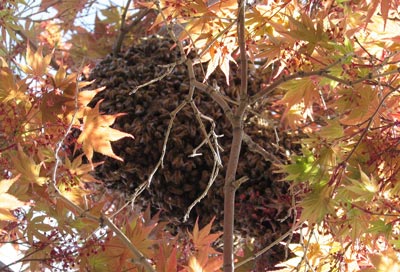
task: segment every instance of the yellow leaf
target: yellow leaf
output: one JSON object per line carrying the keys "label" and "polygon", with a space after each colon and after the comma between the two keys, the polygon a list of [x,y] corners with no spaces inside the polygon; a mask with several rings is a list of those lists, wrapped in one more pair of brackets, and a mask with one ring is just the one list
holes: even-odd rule
{"label": "yellow leaf", "polygon": [[6,67],[1,67],[0,70],[0,101],[7,102],[11,100],[16,99],[18,103],[20,101],[26,101],[26,103],[29,99],[25,93],[26,87],[24,84],[20,84],[17,82],[15,80],[12,70]]}
{"label": "yellow leaf", "polygon": [[67,185],[63,184],[62,183],[59,187],[59,190],[62,195],[74,203],[80,206],[82,206],[86,203],[85,202],[84,196],[88,194],[83,188],[76,186],[71,187]]}
{"label": "yellow leaf", "polygon": [[46,55],[48,56],[43,56],[42,52],[43,48],[42,46],[38,48],[36,52],[32,52],[29,46],[27,47],[26,60],[27,65],[20,65],[21,68],[26,74],[34,76],[39,78],[46,74],[48,66],[49,66],[52,56],[52,54]]}
{"label": "yellow leaf", "polygon": [[20,146],[19,145],[18,150],[18,151],[11,156],[11,160],[17,172],[21,174],[21,180],[28,183],[34,182],[39,185],[43,185],[46,181],[46,177],[40,177],[40,174],[41,164],[36,164],[34,160],[26,155]]}
{"label": "yellow leaf", "polygon": [[0,220],[4,220],[15,221],[16,219],[11,213],[10,211],[4,208],[1,208],[0,206]]}
{"label": "yellow leaf", "polygon": [[16,218],[11,214],[10,210],[14,210],[26,204],[25,203],[19,200],[14,196],[8,193],[7,193],[12,184],[20,177],[18,176],[13,179],[1,180],[0,183],[0,220],[16,220]]}
{"label": "yellow leaf", "polygon": [[379,106],[379,96],[378,91],[374,89],[369,86],[363,85],[356,85],[351,93],[345,93],[338,101],[339,110],[346,112],[346,115],[339,121],[345,125],[358,125],[366,121],[371,118],[375,111]]}
{"label": "yellow leaf", "polygon": [[83,154],[82,154],[77,157],[71,162],[67,156],[65,159],[65,166],[68,170],[71,175],[76,178],[81,182],[101,182],[95,178],[89,173],[92,172],[95,167],[103,163],[104,162],[95,163],[91,165],[92,164],[82,164],[82,160]]}
{"label": "yellow leaf", "polygon": [[210,222],[210,223],[200,230],[199,231],[198,220],[197,218],[193,231],[193,234],[189,233],[189,235],[192,240],[194,245],[197,249],[205,246],[209,246],[223,233],[219,232],[212,234],[210,234],[212,224],[215,218],[213,218]]}

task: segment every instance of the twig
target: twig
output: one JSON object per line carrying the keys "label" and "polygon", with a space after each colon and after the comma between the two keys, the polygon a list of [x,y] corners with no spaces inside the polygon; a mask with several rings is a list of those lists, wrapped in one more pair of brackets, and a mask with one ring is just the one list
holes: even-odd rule
{"label": "twig", "polygon": [[128,0],[125,6],[125,8],[123,13],[121,17],[121,23],[119,35],[115,41],[113,48],[113,55],[116,56],[120,52],[122,47],[123,41],[127,33],[132,30],[132,29],[135,25],[139,24],[141,20],[151,12],[151,9],[144,9],[140,11],[136,14],[135,19],[130,24],[126,24],[127,18],[127,14],[129,6],[132,1]]}
{"label": "twig", "polygon": [[[200,126],[200,130],[201,130],[210,149],[216,162],[218,167],[222,167],[222,161],[219,154],[219,147],[217,137],[215,132],[214,131],[216,125],[213,119],[207,116],[200,112],[200,111],[192,100],[191,99],[190,104],[195,114],[197,120]],[[210,133],[207,133],[206,129],[201,119],[202,118],[208,120],[211,124]],[[214,147],[211,142],[209,137],[213,135],[213,142],[214,142],[216,146]]]}
{"label": "twig", "polygon": [[171,73],[175,67],[176,67],[177,63],[173,63],[167,66],[167,71],[164,72],[164,73],[157,77],[136,87],[128,93],[131,95],[135,93],[140,89],[147,86],[152,84],[161,80],[166,76],[170,74],[172,74]]}
{"label": "twig", "polygon": [[250,179],[246,176],[244,176],[238,179],[233,182],[232,181],[232,186],[233,186],[236,191],[241,185],[242,184],[245,182],[246,182]]}
{"label": "twig", "polygon": [[2,266],[3,263],[0,263],[0,271],[8,272],[12,271],[14,271],[8,268],[20,262],[37,261],[43,261],[43,259],[42,258],[38,259],[32,259],[34,258],[29,259],[28,257],[33,255],[45,249],[48,245],[47,243],[45,246],[46,247],[38,248],[35,250],[25,254],[24,256],[19,259],[12,262],[7,265]]}
{"label": "twig", "polygon": [[213,169],[210,176],[207,186],[200,196],[188,207],[187,211],[184,216],[183,221],[184,222],[186,222],[188,219],[191,211],[203,198],[207,196],[209,190],[213,184],[217,177],[219,173],[219,169],[220,169],[215,161],[214,162]]}
{"label": "twig", "polygon": [[345,80],[335,76],[329,74],[329,68],[333,65],[330,65],[322,69],[315,71],[306,72],[302,71],[292,74],[288,76],[283,76],[279,79],[275,81],[264,89],[254,95],[249,99],[249,103],[253,104],[264,97],[270,94],[278,87],[282,84],[291,80],[299,78],[304,78],[308,77],[317,76],[324,77],[340,83],[347,86],[353,86],[364,81],[386,76],[394,74],[400,73],[400,66],[396,69],[379,74],[375,74],[371,73],[361,78],[354,80]]}

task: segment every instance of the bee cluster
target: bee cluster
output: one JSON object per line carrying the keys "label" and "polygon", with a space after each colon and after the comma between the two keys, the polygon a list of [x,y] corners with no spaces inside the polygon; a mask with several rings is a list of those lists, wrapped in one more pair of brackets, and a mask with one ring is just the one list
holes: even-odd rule
{"label": "bee cluster", "polygon": [[[109,189],[124,192],[128,199],[140,183],[145,181],[160,159],[165,136],[171,117],[170,113],[185,99],[189,89],[189,78],[185,64],[176,66],[173,71],[162,79],[146,86],[129,95],[134,88],[166,73],[168,64],[178,61],[180,57],[179,51],[173,48],[173,41],[159,37],[149,37],[117,56],[107,56],[93,71],[90,78],[96,80],[95,85],[108,87],[94,98],[93,104],[104,98],[100,110],[110,115],[122,111],[127,115],[117,118],[114,128],[133,134],[135,139],[123,139],[113,144],[114,153],[123,158],[124,162],[102,157],[97,154],[97,160],[105,160],[103,164],[96,169],[96,175]],[[192,224],[198,216],[202,226],[216,216],[216,229],[221,229],[223,218],[223,188],[225,171],[221,169],[220,174],[204,199],[195,206],[187,223],[183,223],[182,219],[189,206],[207,187],[215,159],[207,145],[203,145],[198,151],[202,155],[190,157],[195,147],[199,146],[204,139],[192,108],[187,104],[176,116],[168,141],[163,166],[157,172],[149,188],[143,193],[138,201],[144,203],[150,203],[151,207],[162,212],[162,216],[178,228],[185,227]],[[244,144],[238,168],[237,177],[248,176],[249,180],[240,186],[237,192],[235,228],[244,236],[255,237],[261,246],[273,241],[289,229],[291,218],[287,216],[291,201],[285,183],[277,180],[278,176],[272,172],[271,163],[258,154],[251,151]],[[221,157],[223,165],[227,164],[232,136],[231,127],[222,110],[208,95],[196,90],[193,99],[199,110],[213,119],[216,125],[215,132],[223,136],[217,139],[222,148]],[[274,130],[270,127],[258,125],[254,120],[258,118],[250,113],[246,118],[245,132],[267,151],[278,156],[276,148],[271,143],[276,142]],[[225,95],[233,97],[240,84],[239,73],[233,69],[229,87],[222,72],[216,71],[209,80],[216,82]],[[261,84],[261,79],[251,77],[249,91],[255,93]],[[197,64],[195,71],[200,81],[204,75],[204,70]],[[204,121],[207,131],[211,126],[209,122]],[[288,217],[281,221],[276,219]]]}

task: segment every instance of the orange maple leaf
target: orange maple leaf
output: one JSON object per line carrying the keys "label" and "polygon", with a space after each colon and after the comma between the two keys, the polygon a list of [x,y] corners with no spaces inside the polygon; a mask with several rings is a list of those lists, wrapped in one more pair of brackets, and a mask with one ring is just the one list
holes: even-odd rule
{"label": "orange maple leaf", "polygon": [[214,218],[204,227],[200,230],[199,227],[198,223],[198,219],[197,217],[193,231],[193,233],[188,233],[196,249],[198,249],[202,247],[207,247],[217,240],[217,238],[223,233],[219,232],[213,234],[210,234],[211,229],[213,221],[216,219]]}
{"label": "orange maple leaf", "polygon": [[117,117],[126,115],[122,113],[111,115],[102,115],[99,111],[99,106],[102,101],[101,99],[94,108],[87,108],[85,116],[83,119],[83,125],[82,132],[78,138],[77,142],[82,145],[83,150],[90,163],[92,163],[93,151],[95,151],[118,160],[123,161],[123,159],[115,154],[112,149],[111,141],[116,141],[122,138],[127,137],[133,138],[132,134],[125,133],[115,129],[108,127],[112,125]]}

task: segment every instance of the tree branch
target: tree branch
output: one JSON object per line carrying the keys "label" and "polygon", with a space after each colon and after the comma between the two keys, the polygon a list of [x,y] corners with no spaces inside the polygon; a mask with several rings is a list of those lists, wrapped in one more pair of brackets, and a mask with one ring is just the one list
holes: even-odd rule
{"label": "tree branch", "polygon": [[236,174],[243,138],[243,121],[244,113],[248,105],[247,84],[248,86],[248,70],[247,55],[245,33],[245,9],[246,1],[242,0],[238,0],[238,17],[237,28],[238,42],[240,51],[241,83],[239,94],[240,102],[231,119],[232,127],[232,140],[228,163],[226,172],[224,188],[224,212],[223,233],[224,253],[223,251],[224,269],[225,272],[230,272],[234,271],[234,253],[233,236],[234,230],[235,198],[235,194],[240,182],[236,182]]}
{"label": "tree branch", "polygon": [[139,12],[136,16],[135,20],[130,23],[131,24],[126,25],[127,15],[128,9],[131,2],[131,0],[128,0],[121,18],[121,25],[119,34],[116,40],[115,41],[113,48],[113,55],[116,56],[120,52],[122,47],[123,41],[127,33],[136,25],[147,15],[149,14],[151,10],[149,9],[144,9]]}

